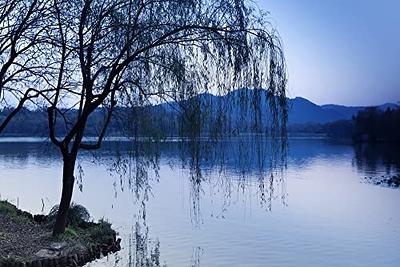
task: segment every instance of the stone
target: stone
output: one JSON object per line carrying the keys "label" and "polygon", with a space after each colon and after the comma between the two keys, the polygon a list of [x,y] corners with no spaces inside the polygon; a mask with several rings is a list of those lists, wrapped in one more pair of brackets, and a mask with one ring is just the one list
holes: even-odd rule
{"label": "stone", "polygon": [[50,246],[51,249],[56,250],[61,250],[68,245],[67,244],[66,242],[55,242],[57,243],[52,243]]}
{"label": "stone", "polygon": [[45,258],[49,259],[56,258],[60,255],[60,251],[51,249],[42,249],[35,253],[35,255],[40,258]]}

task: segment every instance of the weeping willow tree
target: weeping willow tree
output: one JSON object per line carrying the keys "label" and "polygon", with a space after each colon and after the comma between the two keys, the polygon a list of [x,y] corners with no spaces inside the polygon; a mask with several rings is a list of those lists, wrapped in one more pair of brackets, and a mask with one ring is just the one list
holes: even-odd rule
{"label": "weeping willow tree", "polygon": [[[266,20],[266,15],[247,0],[219,0],[215,1],[191,0],[55,0],[50,7],[52,16],[49,20],[52,44],[51,50],[58,63],[56,79],[51,81],[53,90],[47,97],[50,103],[48,107],[49,137],[59,149],[63,157],[63,179],[61,200],[53,232],[55,236],[65,230],[67,214],[71,201],[75,181],[74,174],[77,157],[80,150],[94,150],[100,148],[113,115],[118,107],[146,107],[162,102],[178,103],[182,124],[180,133],[195,140],[202,136],[202,114],[206,111],[198,100],[198,96],[205,93],[224,95],[234,89],[247,88],[254,90],[251,101],[246,100],[244,106],[252,105],[256,111],[253,116],[254,125],[259,125],[261,118],[261,88],[267,89],[270,131],[270,136],[280,136],[285,131],[286,113],[286,69],[280,39],[276,32]],[[97,141],[88,143],[83,139],[88,120],[95,111],[101,111],[104,116],[103,122],[99,123]],[[223,125],[225,116],[230,116],[227,106],[222,104],[214,111],[223,114],[218,120]],[[59,124],[63,126],[64,131],[56,132]],[[78,110],[71,115],[67,113],[72,109]]]}

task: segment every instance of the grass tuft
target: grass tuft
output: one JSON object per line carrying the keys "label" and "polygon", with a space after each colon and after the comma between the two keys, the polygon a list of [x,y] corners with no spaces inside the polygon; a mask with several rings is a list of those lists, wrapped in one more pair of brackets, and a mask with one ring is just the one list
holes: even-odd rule
{"label": "grass tuft", "polygon": [[4,201],[0,200],[0,213],[3,213],[8,215],[15,216],[17,215],[17,211],[18,209],[12,204],[6,201]]}

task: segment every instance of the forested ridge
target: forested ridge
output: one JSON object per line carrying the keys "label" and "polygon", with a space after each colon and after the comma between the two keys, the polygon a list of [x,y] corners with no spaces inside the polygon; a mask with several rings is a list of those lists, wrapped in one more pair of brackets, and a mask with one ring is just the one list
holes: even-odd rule
{"label": "forested ridge", "polygon": [[[326,123],[314,123],[292,124],[288,125],[288,130],[289,136],[324,136],[333,138],[348,139],[352,139],[357,142],[364,141],[400,141],[400,109],[387,108],[386,111],[371,107],[358,112],[351,120],[342,120]],[[156,105],[154,106],[142,107],[134,109],[116,108],[115,119],[110,124],[107,132],[107,136],[123,136],[126,131],[133,132],[139,136],[152,136],[161,138],[178,136],[182,126],[181,117],[177,115],[177,110],[173,107],[166,105]],[[4,132],[1,136],[31,136],[36,137],[47,136],[48,132],[47,114],[46,110],[36,110],[22,109],[20,112]],[[100,130],[95,126],[100,124],[104,116],[104,110],[99,108],[89,118],[85,136],[96,136]],[[213,127],[218,127],[216,118],[218,114],[208,114],[202,118],[202,126],[209,129],[206,132],[211,136]],[[233,135],[243,133],[252,133],[252,122],[250,121],[242,124],[240,129],[236,126],[229,124],[232,129],[224,129]],[[11,111],[7,109],[0,110],[0,119],[6,116]],[[76,110],[65,111],[66,116],[73,116]],[[57,134],[66,131],[60,127],[56,129]],[[130,124],[124,119],[129,117]]]}

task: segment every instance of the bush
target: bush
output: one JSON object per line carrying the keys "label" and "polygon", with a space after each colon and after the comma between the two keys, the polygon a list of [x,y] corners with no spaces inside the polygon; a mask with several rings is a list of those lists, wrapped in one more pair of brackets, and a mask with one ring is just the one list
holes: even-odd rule
{"label": "bush", "polygon": [[77,226],[71,226],[66,227],[65,232],[58,237],[59,240],[67,241],[74,240],[78,241],[85,245],[92,244],[110,244],[114,239],[115,241],[116,233],[111,227],[111,224],[104,220],[101,220],[97,223],[83,223],[82,225],[87,226],[84,228]]}
{"label": "bush", "polygon": [[94,226],[90,228],[88,228],[88,233],[89,237],[93,242],[97,243],[106,244],[115,239],[116,232],[111,228],[111,224],[108,222],[104,220],[100,220],[99,223]]}
{"label": "bush", "polygon": [[[86,208],[81,205],[73,203],[72,202],[67,215],[67,226],[71,226],[78,227],[82,224],[88,222],[90,218],[90,214]],[[55,205],[51,210],[48,216],[48,220],[51,225],[54,225],[57,215],[59,209],[59,205]]]}

